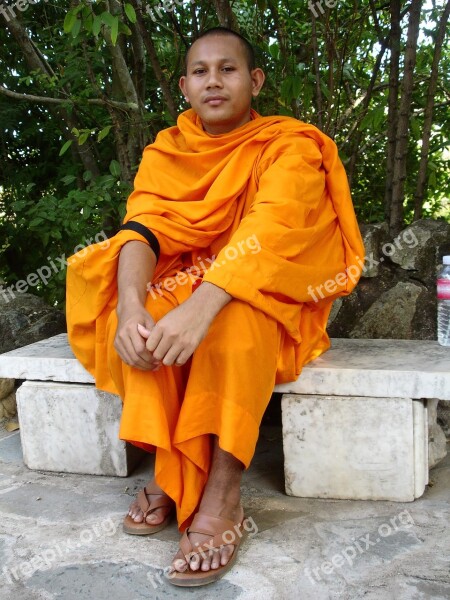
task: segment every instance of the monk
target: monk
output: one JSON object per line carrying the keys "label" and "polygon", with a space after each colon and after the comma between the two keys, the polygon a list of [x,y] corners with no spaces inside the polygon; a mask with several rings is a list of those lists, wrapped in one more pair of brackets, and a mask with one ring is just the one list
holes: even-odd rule
{"label": "monk", "polygon": [[68,335],[76,356],[95,377],[98,388],[120,395],[124,402],[119,437],[156,454],[153,477],[131,505],[123,526],[126,534],[151,535],[163,529],[175,514],[182,538],[167,579],[178,586],[198,586],[216,581],[233,565],[247,528],[240,496],[241,473],[250,465],[258,438],[260,422],[276,383],[296,380],[303,365],[319,356],[331,346],[325,327],[334,298],[351,293],[360,273],[364,251],[349,192],[346,176],[334,142],[314,127],[289,117],[259,115],[250,106],[263,86],[265,75],[255,64],[253,48],[243,37],[223,27],[205,31],[189,48],[179,86],[191,108],[180,114],[176,125],[160,132],[154,143],[145,148],[122,228],[107,244],[97,244],[69,259],[67,294]]}

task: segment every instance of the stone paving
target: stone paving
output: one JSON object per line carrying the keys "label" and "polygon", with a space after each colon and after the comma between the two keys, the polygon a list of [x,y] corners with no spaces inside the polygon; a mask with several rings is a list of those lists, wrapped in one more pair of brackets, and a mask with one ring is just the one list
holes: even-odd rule
{"label": "stone paving", "polygon": [[153,462],[150,455],[128,479],[29,471],[22,463],[19,432],[0,434],[0,600],[145,600],[173,598],[261,600],[283,599],[448,600],[450,595],[450,454],[430,472],[430,484],[421,498],[409,503],[312,499],[287,497],[284,492],[281,426],[265,425],[262,432],[253,464],[244,477],[243,500],[250,532],[240,551],[237,564],[222,580],[210,586],[189,590],[175,588],[164,579],[164,570],[176,552],[179,535],[174,524],[152,537],[132,537],[121,532],[121,521],[135,493],[146,481]]}

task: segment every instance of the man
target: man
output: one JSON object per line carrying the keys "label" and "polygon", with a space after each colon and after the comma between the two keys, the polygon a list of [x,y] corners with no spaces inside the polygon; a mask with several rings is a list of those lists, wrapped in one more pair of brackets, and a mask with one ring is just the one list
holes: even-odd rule
{"label": "man", "polygon": [[69,337],[76,355],[94,376],[98,387],[123,397],[120,437],[156,453],[154,479],[141,491],[125,519],[124,530],[131,534],[152,534],[166,526],[175,509],[180,530],[184,533],[168,579],[176,585],[195,586],[216,581],[234,564],[245,527],[240,497],[241,474],[251,463],[263,414],[276,383],[295,380],[304,365],[330,347],[325,327],[333,299],[351,292],[357,278],[346,276],[350,268],[360,270],[358,259],[363,256],[363,248],[349,193],[346,177],[333,142],[313,127],[287,117],[260,117],[250,106],[264,84],[264,72],[255,66],[252,48],[244,38],[226,28],[209,30],[193,43],[186,58],[186,69],[179,86],[192,108],[180,115],[177,126],[162,131],[144,154],[127,207],[125,222],[106,250],[99,247],[83,257],[75,255],[70,261],[67,302]]}

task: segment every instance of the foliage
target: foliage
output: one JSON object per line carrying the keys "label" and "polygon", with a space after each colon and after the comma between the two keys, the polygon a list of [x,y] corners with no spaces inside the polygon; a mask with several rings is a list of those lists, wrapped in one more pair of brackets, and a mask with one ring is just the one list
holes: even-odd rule
{"label": "foliage", "polygon": [[[143,147],[154,139],[160,129],[174,124],[178,113],[186,108],[177,84],[185,49],[200,30],[219,24],[232,25],[251,40],[267,76],[265,87],[254,107],[263,114],[286,114],[315,124],[336,140],[351,182],[355,205],[361,222],[383,221],[391,208],[386,205],[387,133],[392,122],[388,104],[392,88],[390,59],[393,40],[393,22],[388,3],[372,0],[332,3],[297,0],[147,2],[136,0],[57,0],[28,4],[23,12],[0,12],[0,121],[3,134],[0,146],[0,277],[8,284],[23,278],[53,257],[71,253],[76,245],[102,231],[112,234],[119,225]],[[424,133],[426,108],[438,27],[448,1],[423,2],[414,71],[405,164],[406,176],[400,199],[400,219],[409,222],[417,217],[417,184]],[[449,93],[450,51],[444,42],[436,88],[424,198],[419,200],[423,217],[450,217],[449,162]],[[399,87],[406,69],[404,57],[411,2],[398,2],[401,18]],[[55,304],[63,299],[63,271],[39,291]]]}

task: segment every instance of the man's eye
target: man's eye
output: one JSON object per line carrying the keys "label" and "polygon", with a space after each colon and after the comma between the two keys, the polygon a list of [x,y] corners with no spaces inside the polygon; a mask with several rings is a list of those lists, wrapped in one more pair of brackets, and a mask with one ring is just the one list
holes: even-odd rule
{"label": "man's eye", "polygon": [[223,70],[227,72],[229,72],[234,71],[234,67],[229,66],[227,67],[223,67]]}
{"label": "man's eye", "polygon": [[193,74],[201,74],[205,72],[205,69],[198,69],[194,70]]}

